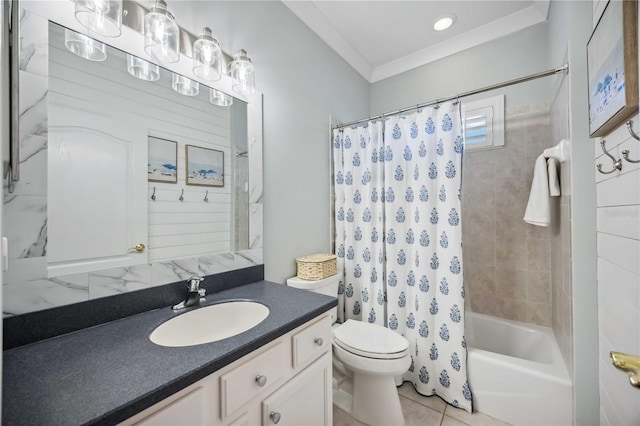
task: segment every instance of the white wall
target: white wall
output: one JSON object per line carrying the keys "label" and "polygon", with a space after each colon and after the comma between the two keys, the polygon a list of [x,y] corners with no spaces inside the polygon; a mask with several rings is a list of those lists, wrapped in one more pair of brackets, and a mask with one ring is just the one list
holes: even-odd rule
{"label": "white wall", "polygon": [[[640,424],[640,392],[629,385],[627,376],[613,367],[609,358],[609,351],[617,351],[640,356],[640,164],[632,164],[623,160],[623,170],[610,175],[605,175],[595,172],[597,184],[598,296],[599,312],[599,327],[600,425]],[[631,159],[640,159],[640,143],[631,137],[624,125],[605,137],[607,149],[617,158],[622,158],[622,150],[629,149]],[[595,163],[603,163],[603,170],[611,170],[611,161],[602,152],[598,139],[594,140]],[[633,118],[635,131],[638,131],[639,116]]]}
{"label": "white wall", "polygon": [[205,26],[211,26],[225,52],[233,53],[244,47],[256,66],[256,86],[264,95],[264,258],[266,279],[281,282],[295,274],[295,258],[302,255],[330,251],[329,236],[329,140],[328,123],[330,114],[345,121],[368,114],[369,96],[369,84],[310,30],[279,1],[220,2],[176,1],[170,3],[180,24],[195,34]]}
{"label": "white wall", "polygon": [[574,383],[574,424],[585,425],[598,424],[599,397],[598,392],[597,353],[598,349],[597,320],[598,316],[596,272],[596,233],[594,167],[592,145],[588,133],[588,110],[586,45],[592,30],[592,3],[588,1],[552,1],[550,12],[550,38],[548,47],[552,60],[564,57],[567,50],[570,64],[569,79],[569,133],[571,137],[571,157],[570,161],[571,199],[570,215],[571,231],[571,286],[572,364],[572,375]]}
{"label": "white wall", "polygon": [[[374,83],[371,90],[370,115],[376,115],[440,98],[452,96],[467,91],[509,80],[563,65],[559,62],[549,63],[547,51],[548,25],[543,23],[458,53],[387,79]],[[505,93],[505,108],[513,106],[547,99],[550,83],[548,79],[541,79],[535,81],[499,90],[494,94]],[[495,93],[488,92],[475,97],[489,97]],[[464,99],[471,101],[474,97]]]}
{"label": "white wall", "polygon": [[[609,175],[604,175],[594,171],[597,191],[598,291],[599,369],[600,425],[640,424],[640,392],[629,384],[626,374],[613,367],[609,358],[609,351],[617,351],[640,356],[640,165],[624,161],[622,170]],[[604,138],[607,148],[615,158],[621,158],[623,150],[629,150],[629,159],[640,160],[640,142],[632,138],[623,124]],[[601,137],[593,140],[595,163],[603,163],[603,170],[610,171],[612,162],[602,152],[600,145]],[[607,2],[593,0],[593,25],[595,26]],[[639,132],[640,116],[636,115],[632,118],[635,132]]]}

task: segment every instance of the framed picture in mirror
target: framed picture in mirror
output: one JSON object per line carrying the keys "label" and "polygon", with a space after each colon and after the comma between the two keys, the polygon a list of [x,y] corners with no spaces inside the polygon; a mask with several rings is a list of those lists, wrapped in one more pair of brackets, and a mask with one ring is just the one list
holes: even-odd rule
{"label": "framed picture in mirror", "polygon": [[186,153],[185,154],[186,162],[186,185],[224,187],[224,154],[222,151],[205,148],[192,145],[185,145]]}
{"label": "framed picture in mirror", "polygon": [[152,182],[177,183],[177,142],[169,140],[148,136],[148,181]]}

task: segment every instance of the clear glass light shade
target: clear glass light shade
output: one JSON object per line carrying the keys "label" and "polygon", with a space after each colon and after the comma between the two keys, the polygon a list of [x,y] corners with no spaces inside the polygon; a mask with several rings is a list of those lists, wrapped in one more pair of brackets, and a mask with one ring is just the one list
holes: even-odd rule
{"label": "clear glass light shade", "polygon": [[248,95],[255,92],[255,80],[254,65],[244,49],[241,49],[238,53],[234,55],[233,60],[230,65],[230,74],[233,81],[232,86],[233,90],[238,93],[244,95]]}
{"label": "clear glass light shade", "polygon": [[179,37],[179,28],[174,19],[173,15],[168,9],[164,1],[158,0],[151,8],[149,12],[145,15],[145,27],[144,31],[145,37],[145,53],[161,62],[168,63],[173,63],[178,61],[180,56]]}
{"label": "clear glass light shade", "polygon": [[210,102],[215,105],[225,107],[233,105],[233,97],[223,92],[214,89],[210,89]]}
{"label": "clear glass light shade", "polygon": [[78,21],[91,32],[107,37],[117,37],[121,35],[122,13],[122,0],[75,0],[75,16]]}
{"label": "clear glass light shade", "polygon": [[65,28],[65,45],[68,50],[74,54],[90,61],[104,61],[107,57],[105,45],[87,36]]}
{"label": "clear glass light shade", "polygon": [[127,71],[133,76],[139,79],[147,81],[155,81],[159,79],[160,75],[159,67],[156,65],[132,55],[127,54]]}
{"label": "clear glass light shade", "polygon": [[218,81],[221,77],[221,68],[222,56],[218,41],[214,38],[210,28],[204,28],[201,36],[193,43],[193,71],[195,75],[206,80],[213,81]]}
{"label": "clear glass light shade", "polygon": [[199,91],[199,83],[183,76],[178,74],[174,73],[172,77],[172,87],[174,91],[183,95],[188,96],[194,96],[198,95]]}

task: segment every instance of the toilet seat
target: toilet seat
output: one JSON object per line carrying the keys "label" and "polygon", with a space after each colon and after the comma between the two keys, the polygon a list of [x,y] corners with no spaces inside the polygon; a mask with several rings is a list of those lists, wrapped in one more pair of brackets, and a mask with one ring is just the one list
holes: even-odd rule
{"label": "toilet seat", "polygon": [[333,330],[333,342],[342,349],[355,355],[373,359],[397,359],[406,356],[408,352],[409,344],[407,340],[402,336],[382,326],[375,324],[352,320],[348,320]]}

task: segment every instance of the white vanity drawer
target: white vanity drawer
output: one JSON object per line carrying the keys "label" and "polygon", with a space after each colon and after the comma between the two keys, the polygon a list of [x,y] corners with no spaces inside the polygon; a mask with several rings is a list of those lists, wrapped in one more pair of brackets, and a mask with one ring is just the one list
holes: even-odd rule
{"label": "white vanity drawer", "polygon": [[149,416],[138,422],[134,426],[157,426],[172,424],[176,419],[180,419],[182,424],[189,425],[205,424],[205,418],[204,410],[205,402],[205,392],[202,387],[198,387],[184,396],[164,407],[159,409]]}
{"label": "white vanity drawer", "polygon": [[277,345],[225,374],[220,377],[221,393],[221,417],[224,419],[257,395],[265,390],[281,383],[288,373],[290,368],[287,363],[289,347],[279,341]]}
{"label": "white vanity drawer", "polygon": [[326,315],[307,327],[292,336],[293,357],[293,367],[297,369],[298,367],[306,365],[317,358],[331,348],[331,317]]}

